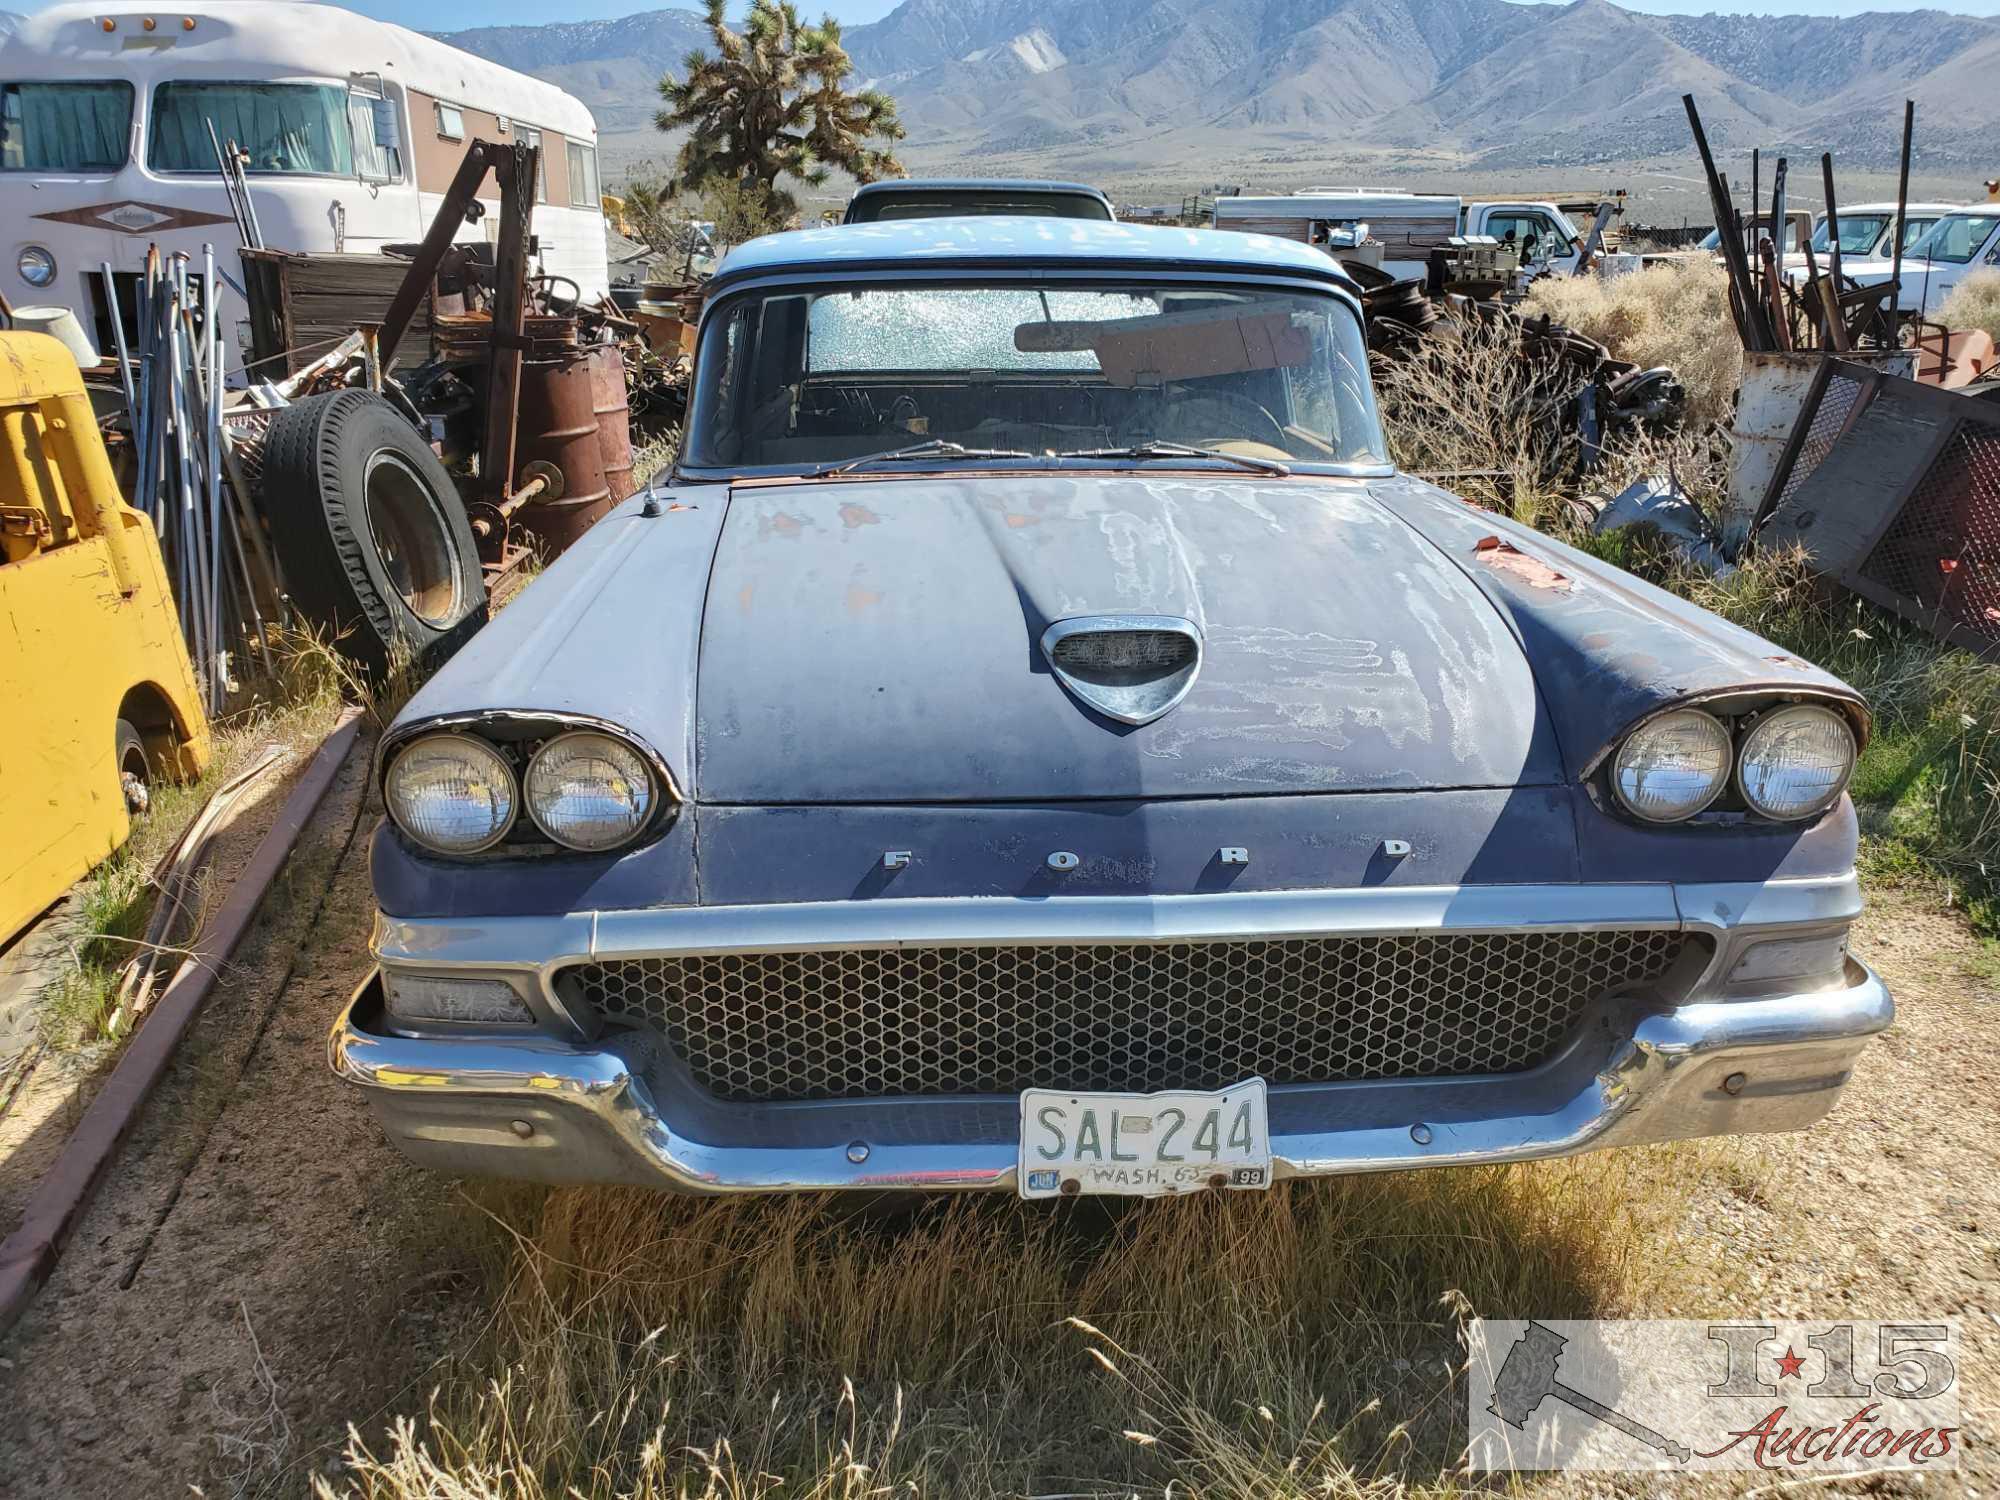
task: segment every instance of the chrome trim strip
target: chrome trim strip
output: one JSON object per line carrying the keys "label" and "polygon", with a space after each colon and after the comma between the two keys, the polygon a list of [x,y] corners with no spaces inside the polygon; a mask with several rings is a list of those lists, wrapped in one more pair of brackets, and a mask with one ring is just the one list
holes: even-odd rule
{"label": "chrome trim strip", "polygon": [[1688,885],[1654,884],[1435,886],[1180,895],[926,898],[580,912],[558,917],[402,919],[378,913],[372,946],[380,963],[413,967],[542,968],[595,957],[950,944],[1133,942],[1277,938],[1347,934],[1393,936],[1451,931],[1492,932],[1602,928],[1686,928],[1722,934],[1741,928],[1849,920],[1861,910],[1858,881],[1851,875],[1821,879]]}
{"label": "chrome trim strip", "polygon": [[[678,1133],[662,1103],[689,1119],[689,1101],[655,1093],[655,1078],[614,1049],[571,1046],[548,1038],[431,1040],[384,1035],[355,1018],[375,1005],[372,974],[337,1021],[329,1039],[329,1062],[338,1076],[365,1088],[380,1122],[406,1155],[441,1170],[567,1181],[631,1182],[701,1193],[835,1189],[1008,1189],[1014,1184],[1016,1145],[993,1128],[992,1100],[885,1101],[826,1106],[758,1106],[721,1116],[695,1114],[706,1140]],[[1878,976],[1855,962],[1844,990],[1694,1005],[1642,1018],[1593,1065],[1580,1055],[1531,1073],[1495,1079],[1367,1083],[1273,1090],[1273,1145],[1278,1176],[1312,1176],[1435,1165],[1488,1164],[1573,1154],[1582,1150],[1718,1134],[1801,1129],[1831,1109],[1861,1048],[1893,1020],[1894,1004]],[[872,1149],[856,1164],[844,1142],[866,1140]],[[841,1129],[833,1142],[817,1123],[836,1113]],[[954,1130],[986,1119],[985,1131]]]}

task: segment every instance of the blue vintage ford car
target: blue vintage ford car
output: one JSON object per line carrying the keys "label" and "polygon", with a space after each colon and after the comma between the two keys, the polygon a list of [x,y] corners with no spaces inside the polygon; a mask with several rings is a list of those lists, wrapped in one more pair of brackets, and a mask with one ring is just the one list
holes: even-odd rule
{"label": "blue vintage ford car", "polygon": [[1262,236],[1004,217],[932,220],[779,234],[732,253],[711,286],[685,443],[672,478],[605,519],[420,692],[382,740],[378,770],[389,815],[372,844],[378,967],[334,1027],[330,1056],[409,1156],[447,1171],[709,1191],[907,1187],[1158,1194],[1365,1170],[1507,1161],[1690,1136],[1802,1128],[1827,1112],[1892,1001],[1846,943],[1859,903],[1848,777],[1869,719],[1854,691],[1752,634],[1392,468],[1376,416],[1355,290],[1332,260]]}

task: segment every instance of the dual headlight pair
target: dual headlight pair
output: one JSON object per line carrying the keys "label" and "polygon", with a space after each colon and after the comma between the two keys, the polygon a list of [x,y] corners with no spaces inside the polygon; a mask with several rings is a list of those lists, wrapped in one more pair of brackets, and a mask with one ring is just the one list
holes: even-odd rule
{"label": "dual headlight pair", "polygon": [[536,749],[519,778],[507,758],[492,745],[467,733],[441,732],[420,737],[398,752],[383,781],[385,801],[393,822],[413,841],[436,853],[459,856],[477,854],[503,841],[524,808],[531,821],[551,842],[578,852],[605,852],[632,841],[649,826],[661,793],[644,758],[631,746],[608,734],[580,729],[556,735]]}
{"label": "dual headlight pair", "polygon": [[1856,740],[1847,722],[1837,711],[1819,704],[1798,704],[1757,714],[1739,738],[1717,715],[1688,707],[1663,713],[1634,730],[1619,747],[1610,769],[1610,785],[1620,804],[1635,817],[1650,823],[1681,822],[1706,810],[1733,782],[1746,809],[1774,821],[1793,822],[1817,816],[1837,801],[1845,789],[1857,757]]}

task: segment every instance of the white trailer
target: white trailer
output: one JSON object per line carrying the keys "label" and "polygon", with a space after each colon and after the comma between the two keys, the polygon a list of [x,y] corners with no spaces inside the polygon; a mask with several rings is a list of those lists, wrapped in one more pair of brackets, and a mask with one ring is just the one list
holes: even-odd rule
{"label": "white trailer", "polygon": [[[170,11],[60,3],[28,17],[0,46],[0,282],[9,302],[69,305],[107,349],[114,292],[129,321],[132,290],[151,244],[200,257],[204,242],[215,245],[219,269],[236,278],[237,233],[208,130],[246,151],[249,191],[267,248],[301,252],[365,252],[421,240],[471,139],[539,144],[542,163],[533,218],[542,272],[573,280],[586,298],[606,291],[608,281],[594,120],[581,102],[561,90],[413,32],[328,5],[284,0],[198,0]],[[215,289],[218,313],[248,351],[246,310],[226,284]],[[498,225],[496,185],[488,215],[458,231],[463,241],[487,237]]]}
{"label": "white trailer", "polygon": [[1444,247],[1452,236],[1490,236],[1518,250],[1524,271],[1574,271],[1581,255],[1583,235],[1558,206],[1548,201],[1480,200],[1469,203],[1457,196],[1414,194],[1363,188],[1323,188],[1290,195],[1220,197],[1215,200],[1215,228],[1268,234],[1318,245],[1366,223],[1370,238],[1383,245],[1381,269],[1402,278],[1424,276],[1430,250]]}

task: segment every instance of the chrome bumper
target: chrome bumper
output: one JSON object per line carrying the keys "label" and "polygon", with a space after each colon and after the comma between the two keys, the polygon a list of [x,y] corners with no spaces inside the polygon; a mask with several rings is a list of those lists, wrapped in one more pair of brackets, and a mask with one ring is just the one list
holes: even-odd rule
{"label": "chrome bumper", "polygon": [[[1620,1033],[1596,1027],[1544,1066],[1520,1075],[1273,1087],[1269,1099],[1276,1176],[1292,1177],[1547,1158],[1607,1147],[1711,1135],[1800,1130],[1831,1110],[1864,1044],[1894,1018],[1887,987],[1865,965],[1849,960],[1845,985],[1747,998],[1708,998],[1746,939],[1844,924],[1859,907],[1852,881],[1759,887],[1626,887],[1603,923],[1646,918],[1716,937],[1716,958],[1689,1003],[1640,1017]],[[336,1024],[329,1042],[333,1071],[364,1089],[385,1132],[413,1160],[449,1173],[651,1185],[697,1193],[840,1189],[1012,1189],[1019,1122],[1012,1098],[923,1098],[744,1105],[714,1100],[654,1038],[638,1033],[559,1039],[551,1033],[404,1037],[384,1025],[379,976],[370,974]],[[607,944],[604,920],[586,915],[514,930],[506,941],[461,925],[443,932],[384,922],[376,941],[383,962],[430,970],[532,970],[551,997],[550,975],[582,957],[801,943],[797,911],[765,918],[741,911],[660,914],[669,938],[639,931],[648,914],[620,914],[624,940]],[[1431,906],[1398,892],[1395,907],[1415,930],[1523,925],[1522,887],[1511,891],[1507,923],[1462,893]],[[1336,902],[1380,931],[1390,892],[1380,901]],[[1572,889],[1545,921],[1582,925],[1584,903]],[[1150,903],[1148,925],[1183,928]],[[955,903],[921,902],[942,925]],[[696,937],[688,928],[706,918],[717,925]]]}

